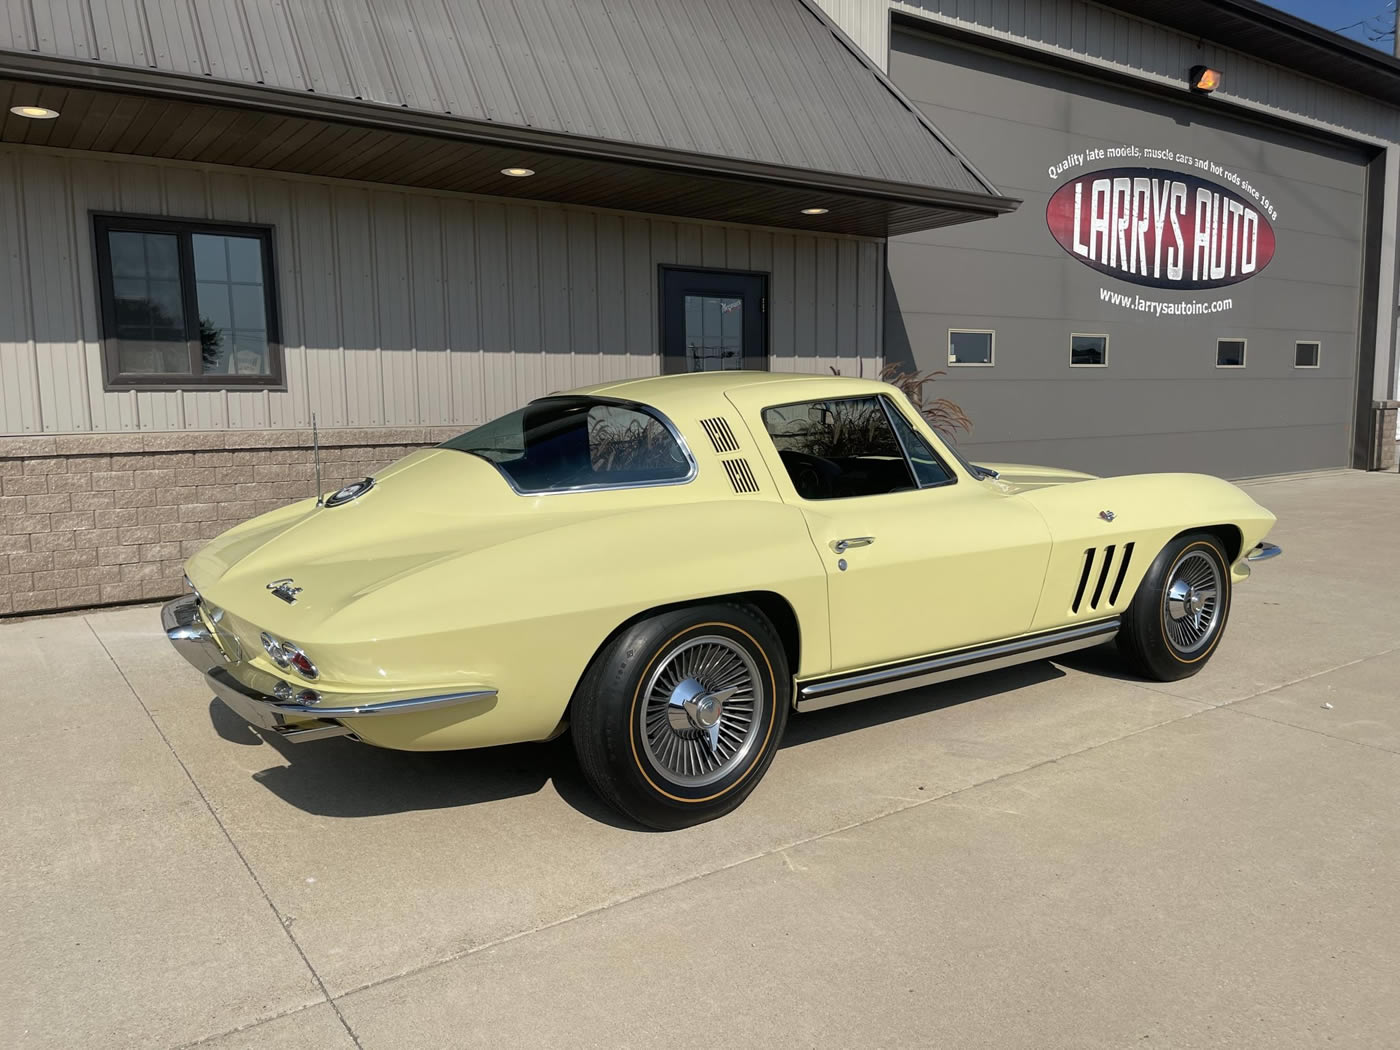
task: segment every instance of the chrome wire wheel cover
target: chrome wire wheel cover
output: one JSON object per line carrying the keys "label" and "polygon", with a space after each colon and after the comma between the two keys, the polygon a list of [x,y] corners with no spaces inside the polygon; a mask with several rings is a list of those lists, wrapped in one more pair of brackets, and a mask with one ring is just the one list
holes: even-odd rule
{"label": "chrome wire wheel cover", "polygon": [[639,729],[644,752],[652,766],[674,784],[693,788],[714,784],[742,766],[756,745],[758,725],[765,697],[756,662],[740,644],[723,636],[707,635],[691,639],[665,655],[645,683],[639,708]]}
{"label": "chrome wire wheel cover", "polygon": [[1181,655],[1192,655],[1207,646],[1219,628],[1223,581],[1221,571],[1216,561],[1203,551],[1195,550],[1186,554],[1175,566],[1164,595],[1164,624],[1169,643]]}

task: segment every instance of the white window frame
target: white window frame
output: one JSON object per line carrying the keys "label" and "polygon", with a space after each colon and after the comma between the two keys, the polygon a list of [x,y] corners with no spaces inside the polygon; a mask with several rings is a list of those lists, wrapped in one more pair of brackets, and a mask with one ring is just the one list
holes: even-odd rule
{"label": "white window frame", "polygon": [[[1108,364],[1110,337],[1107,333],[1070,333],[1070,368],[1106,368]],[[1073,341],[1077,338],[1089,338],[1102,339],[1104,342],[1102,363],[1096,364],[1076,364],[1073,360]]]}
{"label": "white window frame", "polygon": [[[1322,344],[1320,340],[1295,340],[1295,350],[1294,369],[1320,369],[1321,351]],[[1316,358],[1314,364],[1298,364],[1298,348],[1304,345],[1310,345],[1316,347]]]}
{"label": "white window frame", "polygon": [[[957,328],[950,328],[948,332],[947,345],[948,363],[949,367],[993,367],[995,363],[996,330]],[[953,353],[952,338],[955,333],[960,334],[985,334],[990,335],[989,360],[985,362],[961,362],[953,360]]]}
{"label": "white window frame", "polygon": [[[1216,343],[1216,359],[1215,368],[1220,369],[1244,369],[1247,364],[1247,338],[1241,337],[1218,337]],[[1241,363],[1237,365],[1220,364],[1220,344],[1224,342],[1236,342],[1241,344]]]}

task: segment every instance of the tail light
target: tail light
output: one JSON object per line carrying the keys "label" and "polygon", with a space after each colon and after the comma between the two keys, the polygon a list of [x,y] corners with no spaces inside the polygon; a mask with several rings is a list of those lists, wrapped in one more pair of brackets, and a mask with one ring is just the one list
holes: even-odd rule
{"label": "tail light", "polygon": [[261,635],[261,642],[270,659],[280,668],[293,670],[305,679],[314,680],[319,677],[318,669],[301,648],[291,643],[278,640],[263,631]]}

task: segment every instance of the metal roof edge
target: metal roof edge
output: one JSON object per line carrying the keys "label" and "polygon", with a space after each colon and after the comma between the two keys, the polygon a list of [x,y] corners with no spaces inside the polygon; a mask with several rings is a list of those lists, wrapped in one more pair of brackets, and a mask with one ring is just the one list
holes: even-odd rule
{"label": "metal roof edge", "polygon": [[873,60],[820,6],[817,0],[797,0],[829,30],[833,35],[877,80],[940,144],[944,146],[975,179],[980,182],[989,194],[1003,196],[997,188],[966,156],[923,112],[920,108],[897,87],[885,71],[875,64]]}
{"label": "metal roof edge", "polygon": [[986,194],[735,158],[469,119],[360,99],[342,99],[311,92],[79,59],[0,49],[0,77],[174,99],[208,105],[219,105],[490,144],[510,146],[726,178],[760,180],[768,183],[931,207],[949,207],[991,216],[1014,211],[1022,201],[1001,194],[969,166],[988,190]]}
{"label": "metal roof edge", "polygon": [[[1207,40],[1216,45],[1295,70],[1301,74],[1394,105],[1400,105],[1400,58],[1256,0],[1180,0],[1165,7],[1126,0],[1093,0],[1101,6]],[[1246,19],[1274,38],[1277,48],[1231,39],[1223,19]],[[1341,69],[1304,69],[1283,52],[1288,47],[1301,47],[1314,56],[1338,58],[1346,65]],[[1359,66],[1366,67],[1367,73],[1384,78],[1384,85],[1367,83]]]}

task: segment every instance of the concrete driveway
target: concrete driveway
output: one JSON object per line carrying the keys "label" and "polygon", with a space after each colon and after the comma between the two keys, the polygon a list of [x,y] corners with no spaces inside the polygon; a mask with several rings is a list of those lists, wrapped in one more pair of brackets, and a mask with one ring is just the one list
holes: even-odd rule
{"label": "concrete driveway", "polygon": [[476,753],[404,755],[337,740],[297,746],[268,743],[204,694],[197,675],[168,648],[152,606],[0,625],[2,927],[0,1043],[7,1047],[180,1047],[711,1046],[1266,1047],[1400,1046],[1400,568],[1396,563],[1400,476],[1344,473],[1259,483],[1250,487],[1281,519],[1273,537],[1286,551],[1238,591],[1227,637],[1202,675],[1167,687],[1122,678],[1111,653],[1091,653],[797,718],[767,779],[736,815],[683,833],[649,834],[622,823],[588,794],[566,742]]}

